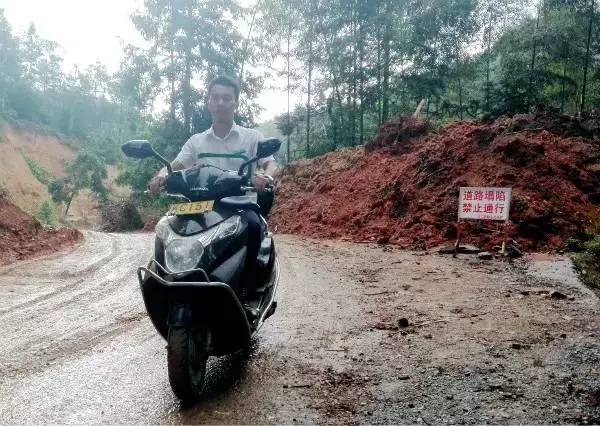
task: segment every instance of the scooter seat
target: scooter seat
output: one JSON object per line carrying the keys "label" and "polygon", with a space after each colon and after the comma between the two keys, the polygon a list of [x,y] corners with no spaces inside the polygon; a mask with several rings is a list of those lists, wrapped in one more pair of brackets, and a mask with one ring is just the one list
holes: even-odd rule
{"label": "scooter seat", "polygon": [[225,197],[219,201],[222,205],[233,208],[237,209],[248,210],[252,210],[259,214],[260,214],[260,206],[256,202],[256,197],[250,196],[234,196],[230,197]]}

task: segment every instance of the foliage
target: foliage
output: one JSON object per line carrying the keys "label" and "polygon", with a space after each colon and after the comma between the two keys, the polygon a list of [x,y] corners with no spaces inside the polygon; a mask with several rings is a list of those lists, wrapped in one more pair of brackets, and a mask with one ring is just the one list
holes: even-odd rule
{"label": "foliage", "polygon": [[576,271],[580,276],[583,283],[598,291],[600,288],[600,234],[597,234],[592,240],[585,243],[583,252],[573,255],[572,260]]}
{"label": "foliage", "polygon": [[40,209],[37,215],[38,220],[42,223],[46,225],[53,225],[55,221],[54,216],[54,210],[52,205],[49,200],[45,200]]}
{"label": "foliage", "polygon": [[55,202],[66,206],[64,215],[66,216],[72,201],[77,194],[84,188],[90,189],[99,199],[103,203],[107,202],[108,193],[102,182],[107,176],[106,169],[104,163],[100,158],[93,154],[88,152],[80,152],[73,163],[66,167],[67,176],[53,181],[49,184],[48,188],[52,198]]}
{"label": "foliage", "polygon": [[[411,114],[422,99],[425,103],[422,113],[437,122],[531,111],[538,104],[553,106],[570,115],[597,109],[600,105],[600,21],[595,1],[531,0],[280,0],[262,0],[247,8],[235,0],[146,0],[131,20],[147,44],[142,48],[126,44],[121,68],[111,76],[101,63],[64,73],[57,44],[40,36],[33,25],[23,34],[14,34],[0,9],[0,115],[3,119],[28,120],[80,140],[82,149],[109,164],[122,161],[118,145],[130,138],[146,138],[170,160],[190,135],[208,129],[212,120],[203,104],[206,83],[220,72],[239,77],[242,83],[241,105],[236,118],[243,125],[253,125],[259,109],[255,97],[271,79],[284,79],[288,90],[305,98],[275,119],[278,131],[290,141],[288,160],[320,154],[343,147],[360,145],[376,134],[381,123],[401,114]],[[140,192],[156,169],[154,162],[125,162],[121,179]]]}
{"label": "foliage", "polygon": [[35,160],[23,153],[22,155],[28,165],[31,172],[38,181],[43,184],[47,185],[51,182],[52,178],[49,172],[46,170],[38,163]]}

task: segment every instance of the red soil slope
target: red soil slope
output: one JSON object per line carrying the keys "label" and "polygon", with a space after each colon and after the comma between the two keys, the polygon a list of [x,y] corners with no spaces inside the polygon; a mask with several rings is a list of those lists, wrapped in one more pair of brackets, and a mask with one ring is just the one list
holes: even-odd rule
{"label": "red soil slope", "polygon": [[[435,134],[427,134],[430,128],[428,122],[407,118],[400,118],[382,126],[378,137],[368,143],[364,149],[338,151],[321,157],[288,165],[282,172],[276,204],[272,213],[271,222],[279,232],[296,233],[310,236],[391,243],[413,248],[426,248],[455,239],[458,191],[461,186],[504,186],[514,188],[511,209],[511,235],[524,249],[541,250],[558,247],[568,238],[590,227],[590,214],[600,202],[600,146],[578,120],[564,115],[542,113],[534,115],[520,115],[489,121],[458,122],[447,125]],[[465,240],[490,249],[503,239],[498,223],[470,221],[466,227]]]}
{"label": "red soil slope", "polygon": [[9,201],[0,196],[0,265],[8,264],[15,261],[50,253],[77,243],[83,237],[78,230],[64,228],[60,229],[52,229],[44,228],[36,219],[29,216]]}

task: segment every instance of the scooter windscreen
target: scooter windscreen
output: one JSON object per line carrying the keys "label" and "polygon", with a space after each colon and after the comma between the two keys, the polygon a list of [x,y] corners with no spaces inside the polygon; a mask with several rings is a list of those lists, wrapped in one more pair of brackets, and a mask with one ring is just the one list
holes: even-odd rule
{"label": "scooter windscreen", "polygon": [[243,195],[241,188],[246,178],[245,176],[239,176],[236,171],[224,170],[211,165],[199,165],[188,169],[174,172],[168,176],[166,183],[166,192],[173,194],[180,194],[186,197],[191,201],[217,200],[231,196]]}

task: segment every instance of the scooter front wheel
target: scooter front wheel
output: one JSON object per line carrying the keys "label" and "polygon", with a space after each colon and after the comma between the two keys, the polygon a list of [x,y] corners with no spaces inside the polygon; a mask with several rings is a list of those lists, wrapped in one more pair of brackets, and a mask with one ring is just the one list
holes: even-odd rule
{"label": "scooter front wheel", "polygon": [[193,402],[198,399],[202,392],[204,385],[206,373],[206,366],[208,357],[205,351],[206,337],[206,333],[203,329],[198,330],[185,327],[172,327],[169,329],[167,353],[168,363],[168,373],[170,384],[175,395],[185,403]]}

